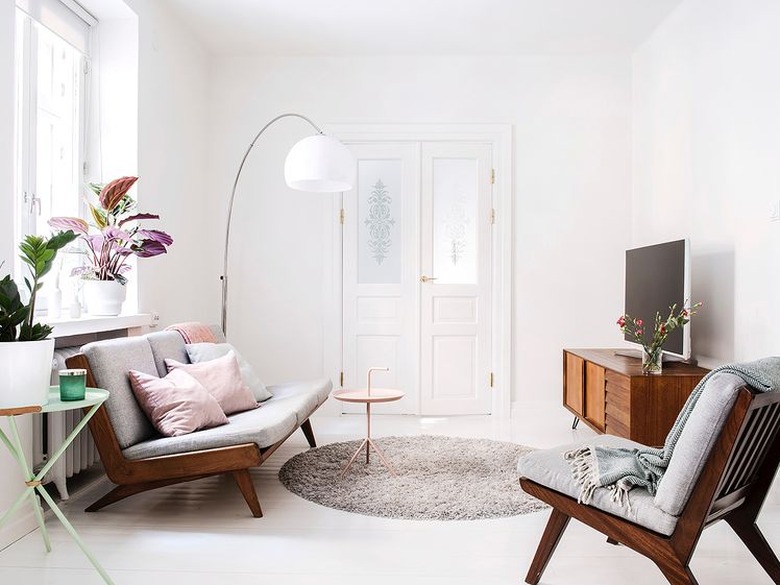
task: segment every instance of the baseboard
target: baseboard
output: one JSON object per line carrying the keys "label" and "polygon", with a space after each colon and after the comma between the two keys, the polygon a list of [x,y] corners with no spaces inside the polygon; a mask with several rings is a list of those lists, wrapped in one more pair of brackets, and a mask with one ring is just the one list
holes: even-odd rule
{"label": "baseboard", "polygon": [[30,509],[29,503],[25,502],[22,509],[16,513],[13,519],[5,526],[0,531],[0,551],[1,551],[23,537],[32,532],[38,527],[32,509]]}

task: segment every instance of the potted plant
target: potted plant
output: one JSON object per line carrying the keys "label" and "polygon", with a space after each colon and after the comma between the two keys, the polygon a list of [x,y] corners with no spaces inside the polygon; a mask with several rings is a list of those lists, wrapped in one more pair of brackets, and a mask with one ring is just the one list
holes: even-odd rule
{"label": "potted plant", "polygon": [[[73,270],[72,275],[81,277],[84,282],[84,293],[88,312],[93,315],[118,315],[126,296],[127,272],[131,267],[126,263],[131,256],[146,258],[166,253],[173,240],[169,234],[159,230],[141,228],[138,222],[142,220],[159,219],[159,215],[136,212],[136,201],[127,193],[139,177],[122,177],[104,185],[91,183],[90,188],[97,198],[97,204],[88,203],[93,221],[92,225],[82,218],[58,217],[49,220],[49,225],[58,229],[67,229],[75,231],[86,245],[87,264]],[[98,233],[91,233],[90,227]]]}
{"label": "potted plant", "polygon": [[42,286],[41,280],[51,269],[58,251],[77,237],[72,231],[59,232],[48,239],[38,236],[27,236],[20,245],[20,256],[28,268],[31,277],[24,280],[29,296],[28,302],[24,302],[16,282],[7,274],[0,282],[0,408],[24,405],[41,405],[47,402],[49,383],[55,340],[47,338],[53,330],[51,326],[35,322],[34,316],[37,294]]}

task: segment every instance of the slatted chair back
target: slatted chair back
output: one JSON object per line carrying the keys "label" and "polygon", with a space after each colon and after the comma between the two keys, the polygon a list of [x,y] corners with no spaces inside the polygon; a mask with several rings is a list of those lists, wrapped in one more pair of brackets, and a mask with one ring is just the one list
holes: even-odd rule
{"label": "slatted chair back", "polygon": [[755,394],[735,442],[716,491],[716,495],[706,519],[705,523],[709,524],[744,504],[748,497],[761,497],[762,502],[774,477],[780,458],[780,435],[780,393]]}

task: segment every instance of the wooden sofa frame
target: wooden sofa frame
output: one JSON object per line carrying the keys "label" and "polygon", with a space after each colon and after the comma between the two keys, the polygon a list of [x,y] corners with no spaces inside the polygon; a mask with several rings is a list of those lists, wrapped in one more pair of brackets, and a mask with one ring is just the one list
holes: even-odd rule
{"label": "wooden sofa frame", "polygon": [[588,505],[578,504],[576,500],[526,478],[520,478],[520,484],[525,491],[552,506],[552,512],[526,577],[526,582],[533,585],[538,583],[571,518],[575,518],[606,535],[610,544],[622,544],[653,560],[671,585],[694,585],[698,583],[688,566],[704,528],[720,520],[726,521],[775,583],[780,585],[780,562],[755,523],[780,464],[780,392],[756,393],[746,387],[741,387],[735,404],[698,480],[671,536],[663,535]]}
{"label": "wooden sofa frame", "polygon": [[[263,514],[249,469],[261,465],[296,431],[298,426],[277,443],[261,449],[253,443],[133,460],[124,457],[104,405],[95,414],[88,424],[108,478],[116,487],[87,508],[86,512],[94,512],[123,499],[148,490],[222,474],[231,474],[254,517],[260,518]],[[87,372],[87,386],[96,387],[95,380],[87,358],[83,353],[67,358],[66,363],[69,368],[84,368]],[[310,420],[306,419],[300,426],[310,446],[317,447]]]}

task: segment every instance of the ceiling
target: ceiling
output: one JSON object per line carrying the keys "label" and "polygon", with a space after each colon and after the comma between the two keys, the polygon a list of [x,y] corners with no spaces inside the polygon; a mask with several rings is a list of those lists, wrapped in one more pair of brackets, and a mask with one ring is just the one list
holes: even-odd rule
{"label": "ceiling", "polygon": [[165,0],[213,54],[317,55],[503,55],[620,53],[630,52],[648,36],[682,0]]}

